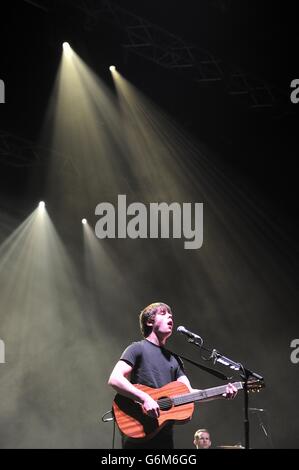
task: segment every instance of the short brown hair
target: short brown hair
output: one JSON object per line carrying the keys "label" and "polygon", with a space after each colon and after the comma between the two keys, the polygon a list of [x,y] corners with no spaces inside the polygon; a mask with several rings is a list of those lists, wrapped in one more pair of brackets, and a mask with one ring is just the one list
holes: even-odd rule
{"label": "short brown hair", "polygon": [[144,338],[147,338],[151,332],[153,328],[149,325],[147,325],[148,320],[153,319],[159,306],[164,305],[171,313],[171,308],[166,304],[162,302],[155,302],[150,304],[142,310],[139,316],[139,320],[141,332]]}

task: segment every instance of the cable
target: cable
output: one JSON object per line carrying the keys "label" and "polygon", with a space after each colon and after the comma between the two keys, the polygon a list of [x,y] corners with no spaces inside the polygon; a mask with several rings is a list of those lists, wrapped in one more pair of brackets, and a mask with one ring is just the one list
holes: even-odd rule
{"label": "cable", "polygon": [[[113,411],[113,408],[102,415],[101,420],[105,423],[113,421],[113,430],[112,445],[112,449],[116,448],[115,447],[115,430],[116,428],[115,423],[115,419]],[[108,415],[111,414],[111,416],[110,418],[106,418],[107,414]]]}
{"label": "cable", "polygon": [[[102,415],[102,422],[106,422],[104,423],[108,422],[113,421],[115,420],[112,408],[111,410],[108,411]],[[107,415],[110,414],[113,416],[110,418],[105,418],[106,414]]]}

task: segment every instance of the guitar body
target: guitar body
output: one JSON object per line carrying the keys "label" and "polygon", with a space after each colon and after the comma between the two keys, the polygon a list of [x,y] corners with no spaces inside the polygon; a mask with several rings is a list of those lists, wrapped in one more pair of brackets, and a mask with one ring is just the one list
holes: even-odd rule
{"label": "guitar body", "polygon": [[[141,405],[130,399],[126,398],[119,394],[115,398],[113,404],[113,408],[115,419],[121,432],[129,438],[143,440],[150,439],[162,429],[167,422],[182,424],[191,419],[194,409],[194,402],[223,398],[223,396],[226,392],[226,385],[218,386],[202,390],[197,390],[190,392],[186,385],[179,381],[175,381],[156,389],[142,385],[134,385],[148,394],[158,403],[160,411],[160,416],[156,419],[152,418],[145,414]],[[258,391],[265,386],[264,382],[255,380],[247,382],[247,392],[252,391]],[[243,382],[235,382],[232,384],[238,390],[243,388]]]}
{"label": "guitar body", "polygon": [[174,407],[170,400],[166,400],[172,397],[185,394],[189,392],[188,386],[178,381],[174,381],[160,388],[156,389],[142,385],[134,385],[139,389],[147,393],[156,401],[163,399],[163,406],[160,406],[160,416],[156,419],[150,417],[144,413],[141,405],[132,400],[117,394],[113,403],[113,409],[116,422],[121,432],[131,439],[137,439],[146,440],[151,438],[160,431],[167,422],[172,422],[178,424],[182,424],[191,419],[194,409],[194,403],[189,403]]}

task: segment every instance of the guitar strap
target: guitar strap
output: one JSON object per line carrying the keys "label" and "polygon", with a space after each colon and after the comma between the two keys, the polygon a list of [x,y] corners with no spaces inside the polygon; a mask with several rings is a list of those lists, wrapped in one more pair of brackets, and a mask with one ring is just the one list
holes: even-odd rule
{"label": "guitar strap", "polygon": [[206,372],[222,380],[227,381],[231,379],[225,375],[221,372],[210,368],[196,362],[180,354],[177,354],[172,351],[168,349],[164,348],[164,350],[178,358],[188,362]]}

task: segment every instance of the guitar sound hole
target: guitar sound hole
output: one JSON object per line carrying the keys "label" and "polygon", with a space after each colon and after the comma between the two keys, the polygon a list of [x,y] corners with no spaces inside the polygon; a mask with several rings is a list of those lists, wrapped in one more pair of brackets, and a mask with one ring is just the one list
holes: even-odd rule
{"label": "guitar sound hole", "polygon": [[166,411],[172,408],[172,402],[170,398],[166,397],[161,397],[160,399],[159,397],[158,403],[161,411]]}

